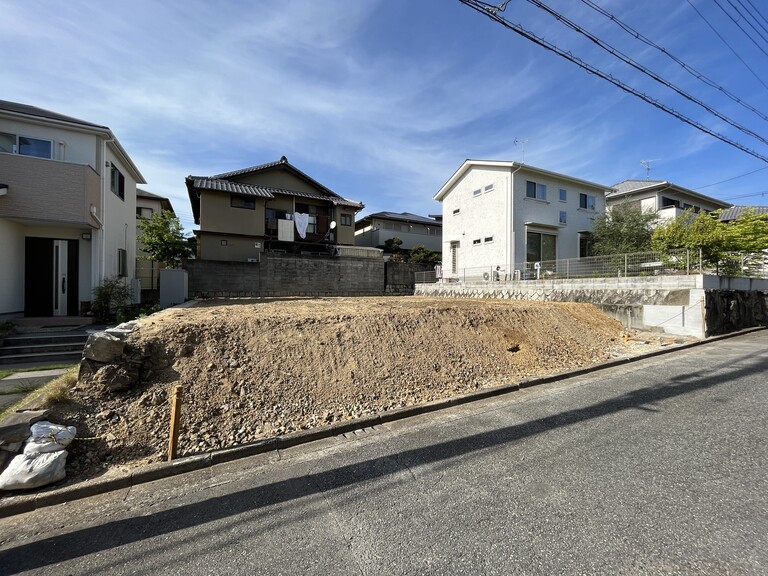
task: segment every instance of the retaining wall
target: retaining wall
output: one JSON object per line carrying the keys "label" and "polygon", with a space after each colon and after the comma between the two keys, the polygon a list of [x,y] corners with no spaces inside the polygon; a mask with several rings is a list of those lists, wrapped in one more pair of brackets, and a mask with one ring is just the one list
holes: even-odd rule
{"label": "retaining wall", "polygon": [[[768,281],[764,280],[691,275],[629,278],[601,278],[469,283],[449,282],[416,285],[415,294],[421,295],[471,298],[497,298],[591,303],[618,320],[627,328],[657,331],[675,335],[703,337],[758,325],[766,325],[766,314],[759,311],[764,308],[768,294]],[[746,309],[758,311],[749,314]],[[732,296],[721,296],[728,293]]]}

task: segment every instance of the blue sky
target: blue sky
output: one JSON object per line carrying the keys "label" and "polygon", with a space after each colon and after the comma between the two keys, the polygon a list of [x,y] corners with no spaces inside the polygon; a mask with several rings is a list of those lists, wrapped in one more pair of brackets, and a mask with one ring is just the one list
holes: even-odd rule
{"label": "blue sky", "polygon": [[[148,180],[145,189],[170,198],[187,232],[194,227],[184,185],[185,175],[208,175],[277,160],[281,156],[339,194],[366,204],[360,216],[383,210],[427,215],[441,211],[432,197],[466,158],[519,161],[606,185],[647,176],[641,160],[652,160],[650,178],[665,180],[738,204],[768,204],[768,165],[672,117],[500,26],[457,0],[369,0],[147,1],[115,2],[32,0],[0,0],[5,51],[0,63],[0,98],[42,107],[110,127]],[[768,80],[768,42],[752,43],[712,0],[593,0],[597,4],[763,113],[768,115],[768,90],[731,51],[731,47],[764,82]],[[525,0],[511,0],[502,14],[507,18],[687,116],[767,157],[768,147],[623,64]],[[729,117],[768,139],[768,122],[694,78],[677,63],[633,39],[585,3],[574,0],[550,0],[546,3],[594,34]],[[691,2],[731,46],[726,46],[691,6]],[[741,2],[768,16],[764,2]],[[716,0],[731,11],[728,0]]]}

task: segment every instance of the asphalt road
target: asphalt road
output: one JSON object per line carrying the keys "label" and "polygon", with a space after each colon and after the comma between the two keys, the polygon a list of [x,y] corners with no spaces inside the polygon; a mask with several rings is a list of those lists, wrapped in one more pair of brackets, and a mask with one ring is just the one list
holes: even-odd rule
{"label": "asphalt road", "polygon": [[761,331],[637,362],[299,447],[221,465],[209,469],[0,520],[0,574],[76,574],[484,574],[767,574],[768,562],[768,331]]}

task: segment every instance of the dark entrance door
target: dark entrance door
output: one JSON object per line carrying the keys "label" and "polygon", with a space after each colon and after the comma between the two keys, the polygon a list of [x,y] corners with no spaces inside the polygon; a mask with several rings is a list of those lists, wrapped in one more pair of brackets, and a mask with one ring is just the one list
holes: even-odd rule
{"label": "dark entrance door", "polygon": [[25,244],[25,316],[79,315],[78,286],[78,240],[57,240],[46,238],[26,237]]}

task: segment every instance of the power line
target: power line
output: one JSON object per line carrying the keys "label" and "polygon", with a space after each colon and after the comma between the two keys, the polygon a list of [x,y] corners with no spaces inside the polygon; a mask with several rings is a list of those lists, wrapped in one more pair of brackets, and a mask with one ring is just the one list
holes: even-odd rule
{"label": "power line", "polygon": [[691,7],[731,51],[736,57],[768,91],[768,86],[746,62],[731,46],[720,34],[714,27],[694,5],[690,0],[686,0]]}
{"label": "power line", "polygon": [[543,10],[565,25],[569,28],[582,35],[604,50],[630,66],[670,89],[691,102],[696,104],[720,119],[744,133],[753,137],[768,146],[768,140],[750,129],[733,120],[707,104],[668,81],[588,31],[539,0],[527,0],[527,2]]}
{"label": "power line", "polygon": [[768,24],[768,20],[752,2],[751,0],[746,0],[746,1],[751,7],[754,11],[754,12],[758,14],[762,20]]}
{"label": "power line", "polygon": [[[760,28],[762,28],[764,32],[768,32],[766,28],[749,8],[744,5],[740,0],[736,0],[741,7],[743,8],[744,12],[750,16]],[[760,32],[756,30],[761,37],[765,40],[765,36],[763,36]],[[739,10],[735,6],[734,7],[738,12]]]}
{"label": "power line", "polygon": [[755,173],[764,170],[768,169],[768,166],[765,166],[740,175],[736,176],[717,182],[693,188],[695,190],[706,188],[741,178]]}
{"label": "power line", "polygon": [[767,157],[705,126],[699,122],[688,117],[668,106],[629,86],[617,79],[554,45],[526,30],[518,24],[513,24],[497,14],[498,7],[479,0],[458,0],[462,3],[472,8],[536,44],[574,63],[585,70],[609,82],[622,90],[635,96],[680,120],[750,155],[768,163]]}
{"label": "power line", "polygon": [[[741,25],[720,3],[718,0],[713,0],[714,2],[721,10],[744,34],[764,55],[768,56],[768,52],[765,51],[757,42]],[[741,14],[738,10],[730,0],[728,0],[729,3],[734,9],[740,17],[742,17],[754,30],[754,26],[745,18]],[[761,36],[759,33],[758,31],[758,35]]]}
{"label": "power line", "polygon": [[654,48],[671,59],[692,75],[709,86],[718,90],[730,99],[756,114],[764,120],[768,121],[768,116],[746,102],[700,72],[677,57],[618,18],[595,3],[591,0],[580,0],[585,4],[602,15],[611,20],[626,32],[638,40],[649,46]]}

